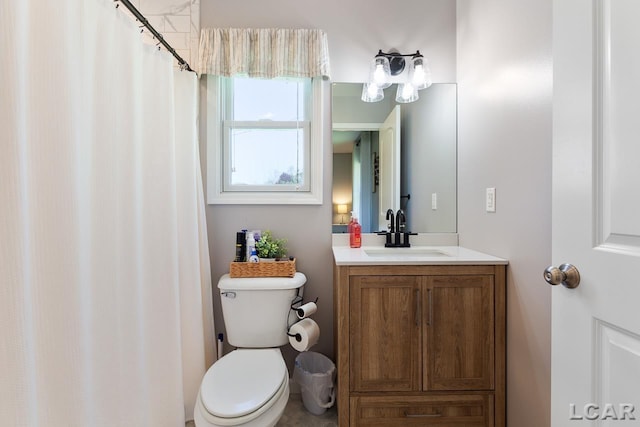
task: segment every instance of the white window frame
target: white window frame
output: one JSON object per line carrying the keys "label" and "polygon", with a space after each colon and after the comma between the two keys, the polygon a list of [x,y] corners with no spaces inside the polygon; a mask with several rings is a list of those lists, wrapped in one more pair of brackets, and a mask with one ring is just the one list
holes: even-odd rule
{"label": "white window frame", "polygon": [[[284,186],[277,188],[270,186],[254,186],[250,188],[236,189],[232,191],[225,190],[225,181],[224,170],[230,170],[229,166],[230,157],[225,157],[226,131],[223,122],[223,95],[222,80],[219,76],[207,75],[207,204],[322,204],[323,139],[323,130],[324,126],[322,118],[324,94],[324,86],[321,78],[313,78],[312,83],[312,93],[309,148],[305,151],[304,167],[308,172],[308,188],[300,188],[293,186]],[[227,161],[227,167],[222,163]],[[265,123],[260,127],[267,127]]]}

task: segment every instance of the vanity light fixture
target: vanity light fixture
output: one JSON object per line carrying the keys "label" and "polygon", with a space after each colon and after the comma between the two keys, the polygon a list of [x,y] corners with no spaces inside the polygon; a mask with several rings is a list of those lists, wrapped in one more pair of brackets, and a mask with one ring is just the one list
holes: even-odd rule
{"label": "vanity light fixture", "polygon": [[[369,75],[369,81],[363,85],[363,89],[361,99],[365,102],[378,102],[385,98],[383,90],[387,88],[394,82],[393,77],[400,75],[407,69],[402,80],[395,79],[398,83],[398,87],[396,95],[396,101],[400,103],[407,103],[415,101],[419,98],[418,91],[427,88],[432,84],[430,71],[427,60],[420,54],[419,50],[412,54],[403,54],[396,52],[385,53],[380,49],[371,64]],[[412,57],[408,62],[408,67],[405,57]]]}

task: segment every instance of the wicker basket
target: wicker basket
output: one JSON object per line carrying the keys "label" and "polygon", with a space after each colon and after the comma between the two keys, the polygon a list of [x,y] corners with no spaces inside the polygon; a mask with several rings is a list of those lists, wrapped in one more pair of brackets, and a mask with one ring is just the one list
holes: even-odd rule
{"label": "wicker basket", "polygon": [[250,263],[252,262],[230,262],[230,278],[253,277],[293,277],[296,272],[295,259],[283,261],[267,262]]}

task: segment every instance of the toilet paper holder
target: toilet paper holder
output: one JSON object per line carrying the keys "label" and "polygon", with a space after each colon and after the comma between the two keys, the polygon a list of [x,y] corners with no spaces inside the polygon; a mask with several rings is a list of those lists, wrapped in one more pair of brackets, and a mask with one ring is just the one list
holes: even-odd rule
{"label": "toilet paper holder", "polygon": [[312,302],[303,303],[303,300],[301,296],[297,296],[294,300],[289,309],[295,312],[299,320],[301,320],[314,314],[317,310],[317,305],[318,297]]}
{"label": "toilet paper holder", "polygon": [[298,333],[294,334],[290,334],[288,330],[287,332],[287,334],[290,338],[291,337],[295,338],[297,342],[301,342],[302,341],[302,337],[301,334]]}
{"label": "toilet paper holder", "polygon": [[[303,297],[301,296],[296,296],[290,307],[290,310],[295,311],[297,312],[300,307],[300,306],[304,305],[303,302]],[[319,297],[315,297],[317,298],[313,301],[316,305],[317,304]]]}
{"label": "toilet paper holder", "polygon": [[[296,296],[290,307],[290,310],[295,312],[301,320],[304,316],[304,310],[301,311],[301,307],[303,306],[303,298],[300,296]],[[293,325],[289,325],[287,329],[287,335],[296,339],[297,343],[302,341],[302,336],[298,333],[292,335],[289,331]],[[318,298],[317,296],[313,303],[317,305]]]}

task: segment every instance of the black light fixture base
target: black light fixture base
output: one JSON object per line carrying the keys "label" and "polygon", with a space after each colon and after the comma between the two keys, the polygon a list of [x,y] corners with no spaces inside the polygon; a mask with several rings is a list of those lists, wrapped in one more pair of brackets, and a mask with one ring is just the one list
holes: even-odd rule
{"label": "black light fixture base", "polygon": [[404,71],[406,64],[404,57],[423,57],[418,50],[416,53],[408,54],[402,54],[396,51],[393,51],[386,53],[380,50],[376,56],[385,56],[389,61],[390,71],[390,75],[395,76],[400,74]]}
{"label": "black light fixture base", "polygon": [[401,56],[389,56],[390,73],[393,77],[394,76],[401,74],[405,68],[405,63],[406,65],[405,59]]}

